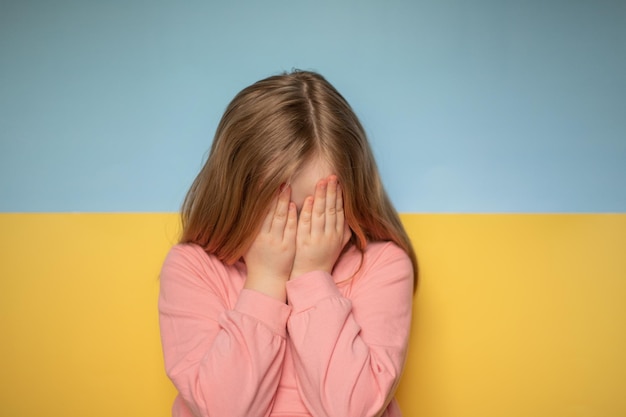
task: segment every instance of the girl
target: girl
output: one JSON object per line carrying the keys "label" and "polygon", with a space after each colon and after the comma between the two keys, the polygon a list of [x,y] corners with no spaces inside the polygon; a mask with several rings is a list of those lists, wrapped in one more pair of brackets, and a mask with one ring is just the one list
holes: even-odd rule
{"label": "girl", "polygon": [[409,333],[416,262],[412,246],[383,188],[364,130],[346,100],[320,74],[300,71],[264,79],[241,91],[228,106],[217,130],[208,159],[185,198],[182,210],[182,242],[171,249],[162,268],[159,304],[161,332],[166,371],[179,393],[173,407],[173,416],[259,417],[264,416],[380,416],[401,416],[393,395],[403,368]]}

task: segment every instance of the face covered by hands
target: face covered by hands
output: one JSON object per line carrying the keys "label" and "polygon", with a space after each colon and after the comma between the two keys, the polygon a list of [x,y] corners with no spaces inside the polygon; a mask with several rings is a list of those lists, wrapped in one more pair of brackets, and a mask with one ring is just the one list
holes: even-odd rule
{"label": "face covered by hands", "polygon": [[320,160],[314,160],[304,166],[300,173],[294,177],[290,185],[284,185],[270,206],[259,232],[244,257],[247,266],[248,274],[245,287],[255,289],[280,299],[285,299],[284,283],[289,279],[297,277],[308,272],[318,270],[330,273],[342,250],[350,237],[350,230],[345,221],[342,190],[336,175],[331,173],[329,167]]}

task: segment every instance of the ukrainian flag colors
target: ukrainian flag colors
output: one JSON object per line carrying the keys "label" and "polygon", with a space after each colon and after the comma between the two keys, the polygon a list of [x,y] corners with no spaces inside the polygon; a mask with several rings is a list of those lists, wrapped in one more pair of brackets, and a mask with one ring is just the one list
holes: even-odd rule
{"label": "ukrainian flag colors", "polygon": [[398,0],[347,2],[82,2],[33,0],[0,4],[0,416],[168,416],[175,392],[163,371],[156,306],[161,262],[179,235],[178,208],[202,162],[219,119],[229,100],[243,87],[263,77],[294,68],[319,70],[348,98],[368,132],[387,189],[415,245],[421,269],[409,356],[397,397],[406,417],[581,417],[626,415],[626,58],[623,2]]}

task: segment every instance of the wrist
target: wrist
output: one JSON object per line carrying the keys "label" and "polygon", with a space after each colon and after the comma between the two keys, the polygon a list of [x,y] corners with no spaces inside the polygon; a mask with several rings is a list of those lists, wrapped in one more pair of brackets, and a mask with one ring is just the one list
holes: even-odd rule
{"label": "wrist", "polygon": [[248,274],[248,275],[244,284],[244,288],[257,291],[283,302],[286,302],[286,290],[285,285],[288,277],[279,277],[272,275],[266,275]]}
{"label": "wrist", "polygon": [[322,267],[302,267],[298,268],[294,267],[292,271],[289,279],[291,280],[298,277],[306,274],[311,272],[318,271],[326,273],[331,274],[332,270],[332,268]]}

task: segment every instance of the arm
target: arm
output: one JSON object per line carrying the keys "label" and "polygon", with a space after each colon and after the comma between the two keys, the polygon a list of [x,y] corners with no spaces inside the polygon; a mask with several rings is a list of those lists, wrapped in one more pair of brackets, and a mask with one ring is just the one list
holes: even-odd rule
{"label": "arm", "polygon": [[285,325],[290,309],[284,303],[252,289],[243,289],[232,307],[224,283],[229,278],[226,268],[217,260],[210,258],[197,246],[183,245],[174,247],[166,259],[162,270],[159,303],[161,333],[166,371],[186,404],[198,416],[231,416],[268,415],[279,381],[285,349]]}
{"label": "arm", "polygon": [[208,257],[200,247],[188,245],[175,247],[166,259],[161,276],[161,290],[159,302],[162,339],[166,370],[185,402],[196,416],[269,416],[280,378],[285,351],[286,321],[291,309],[285,303],[285,285],[291,269],[295,252],[296,216],[295,204],[290,203],[290,190],[284,189],[274,199],[253,242],[244,255],[247,271],[244,287],[231,308],[232,289],[233,270],[212,257]]}
{"label": "arm", "polygon": [[294,360],[300,393],[313,416],[380,416],[391,400],[402,371],[406,354],[412,309],[412,265],[407,255],[395,245],[386,243],[371,260],[366,252],[365,265],[354,281],[350,300],[341,296],[330,274],[320,271],[309,272],[287,283],[288,298],[293,310],[288,322],[288,328],[294,351]]}

